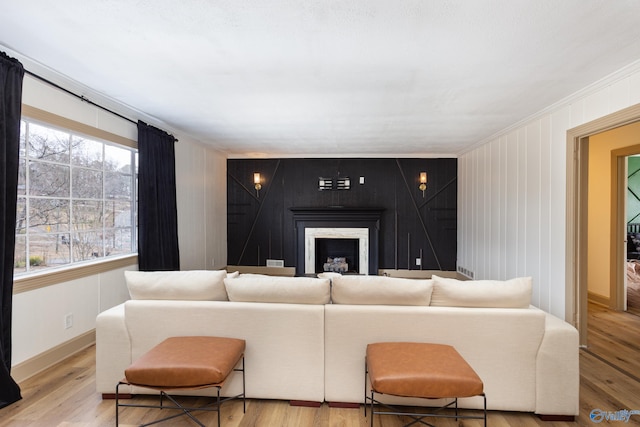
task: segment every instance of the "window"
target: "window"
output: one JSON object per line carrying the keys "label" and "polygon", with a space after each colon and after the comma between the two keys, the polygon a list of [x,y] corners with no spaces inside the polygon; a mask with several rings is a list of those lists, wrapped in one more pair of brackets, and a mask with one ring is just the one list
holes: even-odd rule
{"label": "window", "polygon": [[23,117],[21,131],[14,270],[16,275],[80,263],[107,257],[130,254],[136,251],[136,180],[137,151],[132,148],[86,136]]}

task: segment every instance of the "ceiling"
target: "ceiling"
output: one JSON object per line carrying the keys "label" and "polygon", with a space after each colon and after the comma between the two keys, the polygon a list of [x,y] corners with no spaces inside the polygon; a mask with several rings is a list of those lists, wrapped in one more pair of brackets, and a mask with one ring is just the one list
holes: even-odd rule
{"label": "ceiling", "polygon": [[455,155],[515,123],[640,59],[640,0],[180,0],[1,0],[0,46],[29,60],[24,67],[51,79],[123,108],[171,131],[186,134],[231,156],[318,156],[409,157]]}

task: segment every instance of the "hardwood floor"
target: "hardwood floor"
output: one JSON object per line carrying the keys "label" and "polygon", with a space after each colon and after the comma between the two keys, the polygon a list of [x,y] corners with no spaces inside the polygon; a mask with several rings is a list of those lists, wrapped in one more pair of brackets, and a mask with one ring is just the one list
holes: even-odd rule
{"label": "hardwood floor", "polygon": [[626,270],[627,296],[627,312],[640,316],[640,260],[628,260]]}
{"label": "hardwood floor", "polygon": [[[625,313],[614,312],[596,305],[589,305],[589,347],[580,351],[580,414],[575,422],[543,422],[534,414],[490,411],[487,425],[496,427],[519,426],[544,426],[553,427],[598,425],[589,418],[593,409],[614,412],[622,410],[640,410],[640,317]],[[113,426],[115,422],[114,400],[103,400],[95,391],[95,348],[91,347],[21,384],[23,399],[15,404],[0,410],[0,427],[62,427]],[[318,408],[294,407],[283,401],[247,400],[247,411],[243,415],[241,402],[227,402],[222,409],[223,425],[230,427],[281,426],[304,427],[329,427],[369,426],[369,419],[365,418],[362,410],[331,408],[325,404]],[[158,413],[147,409],[127,408],[120,412],[121,426],[127,427],[150,421]],[[395,416],[375,417],[375,427],[396,427],[408,422]],[[465,420],[459,423],[446,419],[432,420],[437,426],[481,426],[479,420]],[[640,414],[631,416],[629,421],[602,421],[600,425],[640,425]],[[191,426],[196,425],[183,417],[160,425]],[[199,416],[210,425],[216,426],[216,413]],[[151,398],[138,396],[134,401],[141,402]]]}

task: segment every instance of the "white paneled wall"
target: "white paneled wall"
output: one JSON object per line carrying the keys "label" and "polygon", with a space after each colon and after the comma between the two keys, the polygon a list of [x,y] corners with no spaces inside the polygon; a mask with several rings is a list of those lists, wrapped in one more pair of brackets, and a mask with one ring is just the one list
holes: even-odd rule
{"label": "white paneled wall", "polygon": [[207,182],[206,203],[205,208],[206,212],[205,223],[207,237],[206,258],[208,269],[218,269],[225,268],[227,264],[227,172],[226,157],[221,156],[210,150],[206,157],[206,164],[207,176],[204,178]]}
{"label": "white paneled wall", "polygon": [[532,276],[534,285],[532,304],[565,319],[566,177],[566,135],[568,130],[632,105],[640,103],[640,61],[600,81],[482,143],[459,156],[458,203],[458,267],[473,272],[474,279],[506,279],[519,276]]}
{"label": "white paneled wall", "polygon": [[178,141],[176,147],[176,170],[180,261],[182,270],[210,269],[219,269],[226,267],[226,157],[209,147],[203,145],[185,143]]}
{"label": "white paneled wall", "polygon": [[206,245],[206,234],[204,229],[205,207],[205,199],[203,192],[206,187],[205,180],[206,175],[205,164],[205,147],[193,144],[184,144],[183,141],[178,141],[175,146],[176,152],[176,194],[178,210],[178,225],[180,260],[180,266],[182,270],[206,269],[205,249]]}

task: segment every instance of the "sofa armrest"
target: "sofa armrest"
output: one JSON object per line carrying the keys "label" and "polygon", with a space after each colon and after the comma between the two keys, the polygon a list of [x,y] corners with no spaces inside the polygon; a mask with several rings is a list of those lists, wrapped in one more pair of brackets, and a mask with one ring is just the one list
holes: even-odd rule
{"label": "sofa armrest", "polygon": [[[99,314],[96,319],[96,389],[98,393],[107,394],[114,394],[117,383],[124,377],[124,371],[131,363],[131,346],[129,334],[126,327],[124,309],[124,304],[120,304]],[[121,393],[129,393],[130,391],[121,386]]]}
{"label": "sofa armrest", "polygon": [[576,328],[564,321],[546,312],[545,333],[537,356],[536,371],[537,380],[536,395],[536,408],[535,413],[542,415],[560,415],[577,416],[579,411],[579,336]]}

